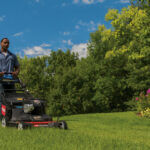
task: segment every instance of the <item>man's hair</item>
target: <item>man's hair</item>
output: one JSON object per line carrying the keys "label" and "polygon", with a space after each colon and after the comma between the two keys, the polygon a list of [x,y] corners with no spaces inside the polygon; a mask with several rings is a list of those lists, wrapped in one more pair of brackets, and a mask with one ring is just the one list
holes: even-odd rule
{"label": "man's hair", "polygon": [[2,43],[4,39],[7,39],[8,41],[8,38],[2,38],[1,43]]}

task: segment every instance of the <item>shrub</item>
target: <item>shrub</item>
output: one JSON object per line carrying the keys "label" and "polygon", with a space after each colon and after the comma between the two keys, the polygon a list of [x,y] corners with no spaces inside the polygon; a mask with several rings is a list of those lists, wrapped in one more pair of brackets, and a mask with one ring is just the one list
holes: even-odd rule
{"label": "shrub", "polygon": [[140,94],[140,96],[135,98],[136,102],[136,108],[138,112],[138,114],[139,112],[141,116],[146,117],[150,117],[150,89],[148,89],[146,93],[146,95],[143,93]]}
{"label": "shrub", "polygon": [[146,108],[145,110],[141,111],[141,116],[144,117],[150,118],[150,108]]}

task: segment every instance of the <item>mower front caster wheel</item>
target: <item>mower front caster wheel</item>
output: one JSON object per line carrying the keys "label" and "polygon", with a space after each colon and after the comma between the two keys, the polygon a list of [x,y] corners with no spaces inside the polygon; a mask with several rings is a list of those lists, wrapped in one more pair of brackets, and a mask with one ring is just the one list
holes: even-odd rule
{"label": "mower front caster wheel", "polygon": [[18,130],[22,130],[25,129],[25,125],[24,124],[20,122],[19,124],[18,122],[18,128],[17,126]]}
{"label": "mower front caster wheel", "polygon": [[2,123],[1,124],[4,129],[7,125],[7,121],[5,117],[2,118]]}

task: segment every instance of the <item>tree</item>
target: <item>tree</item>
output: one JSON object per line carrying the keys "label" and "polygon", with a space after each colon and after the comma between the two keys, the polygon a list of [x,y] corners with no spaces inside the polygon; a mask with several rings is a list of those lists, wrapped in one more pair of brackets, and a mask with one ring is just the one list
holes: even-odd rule
{"label": "tree", "polygon": [[149,85],[148,84],[150,81],[148,77],[150,74],[149,68],[150,64],[149,58],[150,56],[150,42],[150,24],[149,13],[146,8],[144,9],[138,9],[138,7],[130,7],[126,8],[123,8],[121,12],[115,9],[109,10],[105,17],[107,21],[111,21],[112,26],[113,30],[108,30],[105,28],[100,27],[101,30],[98,29],[95,33],[92,33],[91,38],[91,42],[89,46],[90,56],[94,58],[96,63],[99,65],[99,76],[96,82],[96,91],[95,95],[93,99],[101,104],[102,99],[107,105],[109,110],[114,110],[112,109],[122,110],[127,109],[123,102],[130,100],[137,93],[139,93],[139,91],[147,89]]}
{"label": "tree", "polygon": [[138,8],[142,9],[150,7],[150,0],[130,0],[131,5],[134,6],[138,7]]}

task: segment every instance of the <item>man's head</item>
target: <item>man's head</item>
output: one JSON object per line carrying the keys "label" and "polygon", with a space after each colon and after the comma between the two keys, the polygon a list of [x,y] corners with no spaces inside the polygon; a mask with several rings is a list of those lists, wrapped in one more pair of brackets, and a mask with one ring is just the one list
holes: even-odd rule
{"label": "man's head", "polygon": [[3,38],[1,41],[1,49],[5,51],[6,50],[9,48],[9,42],[8,38]]}

